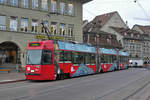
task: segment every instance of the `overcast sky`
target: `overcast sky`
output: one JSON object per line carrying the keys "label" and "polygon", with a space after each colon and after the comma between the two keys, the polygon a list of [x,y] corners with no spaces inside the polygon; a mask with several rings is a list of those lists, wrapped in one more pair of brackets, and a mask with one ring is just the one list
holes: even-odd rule
{"label": "overcast sky", "polygon": [[136,4],[134,1],[136,0],[94,0],[90,2],[86,4],[84,4],[83,9],[83,20],[87,19],[87,20],[91,21],[91,20],[96,17],[94,16],[100,15],[106,13],[112,12],[114,11],[118,11],[120,15],[124,21],[128,21],[128,24],[131,29],[134,24],[145,25],[150,25],[150,0],[137,0]]}

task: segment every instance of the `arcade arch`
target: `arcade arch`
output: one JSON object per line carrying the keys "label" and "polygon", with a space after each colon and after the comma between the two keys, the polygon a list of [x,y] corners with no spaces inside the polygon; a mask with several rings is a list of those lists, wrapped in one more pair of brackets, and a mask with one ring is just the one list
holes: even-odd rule
{"label": "arcade arch", "polygon": [[[0,64],[9,63],[15,64],[20,63],[20,47],[15,43],[10,41],[6,41],[1,43],[0,44]],[[6,59],[5,57],[6,55]]]}

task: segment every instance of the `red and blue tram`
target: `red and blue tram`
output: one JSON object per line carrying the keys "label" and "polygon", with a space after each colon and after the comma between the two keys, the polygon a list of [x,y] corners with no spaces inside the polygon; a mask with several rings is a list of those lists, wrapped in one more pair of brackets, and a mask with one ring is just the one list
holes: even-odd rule
{"label": "red and blue tram", "polygon": [[99,51],[101,55],[100,56],[101,60],[100,58],[101,68],[101,72],[105,72],[117,70],[117,65],[118,67],[117,62],[117,51],[114,49],[99,48]]}
{"label": "red and blue tram", "polygon": [[[26,56],[25,76],[27,80],[53,80],[60,79],[68,77],[74,77],[86,75],[93,74],[101,72],[113,71],[117,69],[119,65],[118,61],[118,57],[122,57],[121,55],[119,56],[117,52],[120,52],[113,49],[97,48],[93,46],[86,45],[75,43],[50,40],[45,40],[47,41],[39,41],[29,42],[28,45]],[[129,54],[125,52],[124,55],[123,56],[129,57],[125,54]]]}
{"label": "red and blue tram", "polygon": [[119,51],[119,56],[118,54],[119,58],[118,56],[119,60],[118,58],[119,64],[119,69],[127,69],[129,66],[129,54],[127,52]]}

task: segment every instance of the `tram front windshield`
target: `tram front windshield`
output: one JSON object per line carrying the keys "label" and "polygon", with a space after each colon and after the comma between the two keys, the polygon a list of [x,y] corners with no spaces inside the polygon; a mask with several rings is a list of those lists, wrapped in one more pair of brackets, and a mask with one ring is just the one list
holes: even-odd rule
{"label": "tram front windshield", "polygon": [[41,64],[42,50],[28,50],[27,53],[26,60],[26,64],[31,65],[40,65]]}
{"label": "tram front windshield", "polygon": [[26,60],[26,64],[29,65],[43,65],[52,64],[52,52],[49,50],[28,50],[27,53]]}

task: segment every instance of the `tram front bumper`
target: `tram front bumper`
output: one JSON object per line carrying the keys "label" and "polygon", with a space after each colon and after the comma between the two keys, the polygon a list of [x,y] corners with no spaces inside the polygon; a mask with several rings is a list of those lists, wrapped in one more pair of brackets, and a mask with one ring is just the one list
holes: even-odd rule
{"label": "tram front bumper", "polygon": [[36,76],[40,76],[40,74],[34,73],[25,73],[25,75],[30,75],[33,76],[31,75]]}

